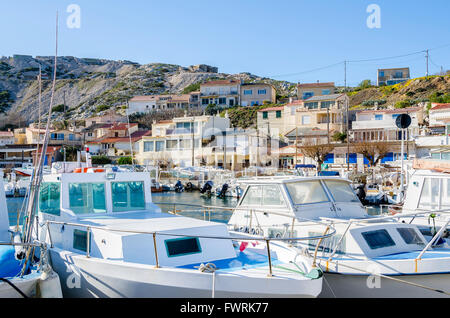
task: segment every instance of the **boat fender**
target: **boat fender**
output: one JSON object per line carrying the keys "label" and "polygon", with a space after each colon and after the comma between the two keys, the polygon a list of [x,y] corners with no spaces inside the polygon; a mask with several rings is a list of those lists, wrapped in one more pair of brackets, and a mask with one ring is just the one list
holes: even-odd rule
{"label": "boat fender", "polygon": [[[15,245],[14,247],[15,251],[15,258],[16,260],[20,260],[24,258],[25,254],[25,250],[24,246]],[[14,236],[14,243],[22,243],[21,237],[20,233],[16,233]]]}
{"label": "boat fender", "polygon": [[40,279],[38,283],[37,290],[37,295],[42,298],[62,298],[62,294],[60,280],[58,275],[54,271],[50,270],[51,271],[45,271],[41,274]]}
{"label": "boat fender", "polygon": [[323,275],[323,273],[321,269],[316,267],[317,268],[314,268],[304,276],[311,279],[317,279],[322,277]]}

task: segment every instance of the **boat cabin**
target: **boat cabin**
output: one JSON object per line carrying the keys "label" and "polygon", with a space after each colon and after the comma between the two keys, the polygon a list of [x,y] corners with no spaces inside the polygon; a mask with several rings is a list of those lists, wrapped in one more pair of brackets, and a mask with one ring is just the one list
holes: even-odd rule
{"label": "boat cabin", "polygon": [[[368,216],[363,206],[351,187],[349,180],[337,177],[303,177],[295,176],[285,177],[262,177],[239,180],[245,188],[243,195],[238,204],[235,212],[230,219],[229,224],[234,225],[248,227],[251,219],[265,226],[273,224],[291,224],[294,217],[297,221],[317,220],[321,217],[340,218],[346,219],[351,218],[364,218]],[[251,228],[249,232],[261,232],[260,229]],[[270,217],[264,212],[271,212]],[[263,233],[270,236],[270,233]]]}
{"label": "boat cabin", "polygon": [[230,240],[210,240],[194,236],[228,236],[228,231],[225,224],[207,222],[161,212],[160,208],[152,203],[150,174],[146,172],[118,172],[105,171],[94,173],[65,173],[44,175],[39,194],[38,214],[40,224],[44,224],[48,221],[48,230],[46,225],[39,226],[40,232],[39,237],[57,249],[104,259],[146,264],[155,264],[156,259],[152,232],[157,232],[155,239],[157,247],[157,254],[160,265],[179,266],[200,262],[206,262],[211,259],[223,259],[235,257],[236,253]]}

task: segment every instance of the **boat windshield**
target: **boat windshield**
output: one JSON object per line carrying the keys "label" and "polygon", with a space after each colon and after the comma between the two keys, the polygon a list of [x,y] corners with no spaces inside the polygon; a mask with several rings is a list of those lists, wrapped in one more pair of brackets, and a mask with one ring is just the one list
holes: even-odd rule
{"label": "boat windshield", "polygon": [[345,181],[335,180],[325,180],[325,183],[329,190],[335,202],[355,202],[359,203],[360,202],[358,198],[351,187],[349,183]]}
{"label": "boat windshield", "polygon": [[314,180],[310,181],[305,181],[289,183],[286,184],[287,189],[292,199],[293,203],[297,205],[304,204],[309,204],[316,203],[325,202],[329,201],[328,197],[322,185],[319,180]]}

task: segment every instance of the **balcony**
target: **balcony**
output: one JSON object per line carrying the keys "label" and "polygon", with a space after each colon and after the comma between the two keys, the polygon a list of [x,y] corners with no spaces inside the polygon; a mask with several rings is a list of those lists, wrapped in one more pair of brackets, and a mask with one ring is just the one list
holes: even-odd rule
{"label": "balcony", "polygon": [[[398,129],[394,118],[388,118],[390,119],[378,120],[373,120],[353,121],[352,124],[352,128],[353,130],[362,129],[360,130],[367,129]],[[418,127],[418,122],[416,118],[412,118],[412,121],[410,127]]]}

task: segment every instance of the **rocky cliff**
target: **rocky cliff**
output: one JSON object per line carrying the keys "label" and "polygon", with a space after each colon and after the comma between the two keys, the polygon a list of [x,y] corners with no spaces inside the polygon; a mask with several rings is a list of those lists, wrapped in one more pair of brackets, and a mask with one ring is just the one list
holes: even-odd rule
{"label": "rocky cliff", "polygon": [[[234,78],[252,82],[267,82],[276,86],[279,95],[293,95],[297,92],[295,84],[283,81],[276,81],[247,73],[233,74],[218,73],[217,68],[204,65],[185,67],[177,65],[154,63],[143,65],[129,61],[118,61],[65,56],[57,58],[57,79],[55,90],[54,106],[65,105],[66,112],[57,112],[53,113],[54,120],[70,119],[79,120],[101,113],[109,109],[116,109],[123,112],[127,101],[135,95],[142,95],[172,93],[182,93],[185,88],[209,79],[217,79]],[[39,91],[37,78],[40,67],[43,75],[42,88],[42,103],[46,110],[50,102],[54,57],[48,56],[39,56],[16,55],[0,58],[0,112],[2,112],[3,122],[14,123],[18,120],[22,122],[30,122],[38,118],[38,95]],[[59,111],[64,107],[57,107]]]}

